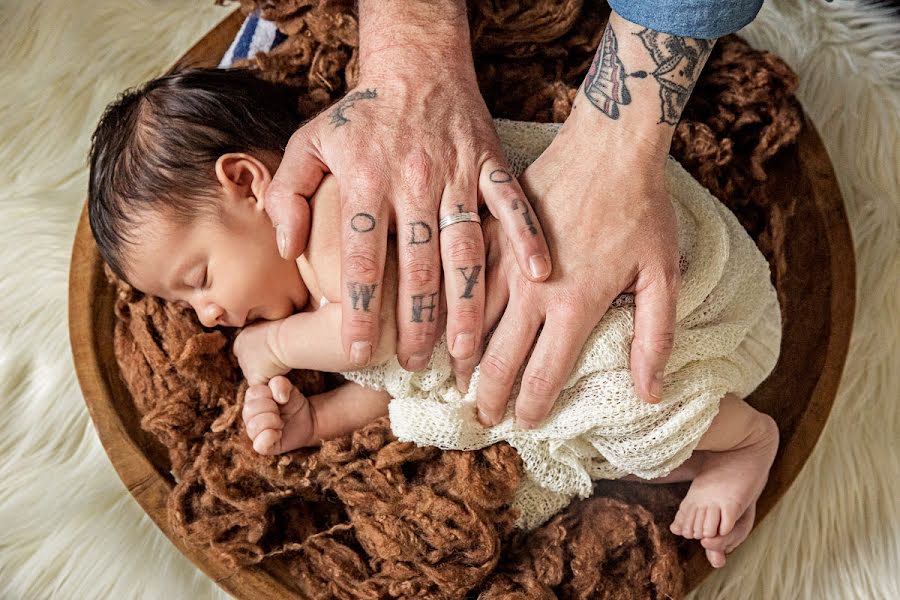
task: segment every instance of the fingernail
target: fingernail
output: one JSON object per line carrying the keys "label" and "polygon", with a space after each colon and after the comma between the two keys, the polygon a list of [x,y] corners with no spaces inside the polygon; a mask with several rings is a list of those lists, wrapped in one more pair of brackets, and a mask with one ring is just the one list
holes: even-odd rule
{"label": "fingernail", "polygon": [[549,264],[545,256],[541,255],[535,255],[530,258],[529,263],[531,273],[534,278],[542,278],[549,274]]}
{"label": "fingernail", "polygon": [[657,401],[661,400],[662,396],[663,381],[664,373],[661,371],[655,374],[650,387],[650,396]]}
{"label": "fingernail", "polygon": [[357,341],[352,344],[351,349],[351,361],[358,366],[365,366],[371,360],[372,346],[369,342]]}
{"label": "fingernail", "polygon": [[477,412],[478,416],[478,420],[483,426],[488,427],[492,427],[495,421],[486,414],[483,410],[479,408]]}
{"label": "fingernail", "polygon": [[428,364],[429,356],[422,354],[416,354],[411,356],[407,363],[407,370],[418,371],[424,368]]}
{"label": "fingernail", "polygon": [[470,333],[460,333],[455,338],[451,352],[454,357],[460,359],[469,358],[474,351],[474,335]]}
{"label": "fingernail", "polygon": [[521,419],[516,419],[516,426],[521,430],[530,430],[536,427],[537,423]]}
{"label": "fingernail", "polygon": [[287,238],[286,232],[283,227],[278,227],[276,230],[277,243],[279,252],[282,258],[287,258],[286,254]]}

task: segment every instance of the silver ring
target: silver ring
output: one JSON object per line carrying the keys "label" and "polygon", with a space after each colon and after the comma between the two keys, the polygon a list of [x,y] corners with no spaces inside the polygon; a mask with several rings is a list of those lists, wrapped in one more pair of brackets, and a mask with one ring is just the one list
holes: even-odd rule
{"label": "silver ring", "polygon": [[439,231],[444,229],[454,224],[462,222],[470,222],[481,223],[481,220],[477,212],[460,212],[450,214],[442,218],[439,222]]}

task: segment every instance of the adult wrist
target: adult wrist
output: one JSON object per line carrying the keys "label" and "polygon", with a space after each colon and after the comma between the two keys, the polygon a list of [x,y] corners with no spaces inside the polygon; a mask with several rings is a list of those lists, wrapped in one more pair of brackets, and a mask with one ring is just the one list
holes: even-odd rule
{"label": "adult wrist", "polygon": [[385,0],[360,0],[360,33],[359,54],[361,78],[393,72],[398,68],[430,68],[439,69],[441,73],[454,73],[474,77],[474,71],[465,3],[460,0],[439,2],[406,0],[399,1]]}

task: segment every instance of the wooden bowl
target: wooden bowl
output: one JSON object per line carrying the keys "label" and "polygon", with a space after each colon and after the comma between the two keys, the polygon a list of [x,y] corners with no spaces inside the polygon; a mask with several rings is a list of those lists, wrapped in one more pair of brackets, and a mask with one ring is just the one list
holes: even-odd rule
{"label": "wooden bowl", "polygon": [[[747,400],[776,419],[781,431],[781,447],[757,508],[757,522],[761,521],[790,486],[811,453],[827,419],[836,394],[850,338],[855,299],[855,269],[852,242],[843,202],[828,155],[812,123],[807,119],[796,146],[783,150],[768,183],[773,199],[790,195],[803,199],[792,215],[785,215],[782,247],[784,260],[775,269],[785,322],[781,358],[771,377]],[[202,549],[187,546],[169,529],[165,500],[175,484],[148,434],[141,429],[133,401],[121,378],[113,350],[115,292],[104,277],[103,266],[92,237],[85,208],[79,223],[70,268],[69,299],[70,337],[77,375],[88,409],[107,454],[129,491],[175,546],[226,591],[239,598],[298,597],[281,567],[262,565],[233,572]],[[236,10],[182,57],[172,70],[193,66],[215,66],[240,28],[244,17]],[[694,544],[687,565],[687,589],[694,589],[711,570],[699,545]]]}

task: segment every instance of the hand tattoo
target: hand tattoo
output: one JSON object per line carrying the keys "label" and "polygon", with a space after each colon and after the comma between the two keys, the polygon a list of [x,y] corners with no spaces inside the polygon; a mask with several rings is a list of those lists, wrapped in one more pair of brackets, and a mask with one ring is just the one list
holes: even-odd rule
{"label": "hand tattoo", "polygon": [[[422,317],[422,310],[429,310],[428,318],[428,322],[433,322],[435,319],[434,311],[437,307],[435,303],[437,292],[430,294],[413,295],[412,300],[413,304],[412,309],[412,321],[419,323],[423,322]],[[424,304],[424,298],[427,296],[430,300],[430,304]]]}
{"label": "hand tattoo", "polygon": [[660,123],[676,125],[683,109],[689,98],[701,70],[716,40],[698,39],[674,36],[646,29],[635,34],[640,38],[656,65],[656,69],[651,74],[660,85],[661,113]]}
{"label": "hand tattoo", "polygon": [[362,311],[369,312],[369,305],[378,284],[364,284],[353,282],[348,282],[347,286],[351,297],[351,305],[354,310],[359,310],[359,303],[362,302]]}
{"label": "hand tattoo", "polygon": [[371,214],[361,212],[354,215],[350,221],[350,225],[353,230],[359,233],[365,233],[373,230],[376,224],[375,218]]}
{"label": "hand tattoo", "polygon": [[367,89],[363,91],[353,92],[337,103],[330,114],[331,120],[331,124],[336,128],[346,124],[351,121],[344,114],[345,111],[353,107],[357,101],[377,98],[377,89]]}
{"label": "hand tattoo", "polygon": [[[432,229],[427,223],[420,221],[409,223],[410,229],[410,233],[409,244],[412,245],[429,243],[432,238]],[[417,229],[421,233],[417,237]]]}
{"label": "hand tattoo", "polygon": [[[461,274],[466,284],[464,292],[460,298],[463,299],[470,299],[473,297],[472,290],[477,283],[478,277],[482,269],[482,265],[475,265],[471,267],[458,267],[457,269]],[[471,274],[467,274],[467,270],[471,270]]]}

